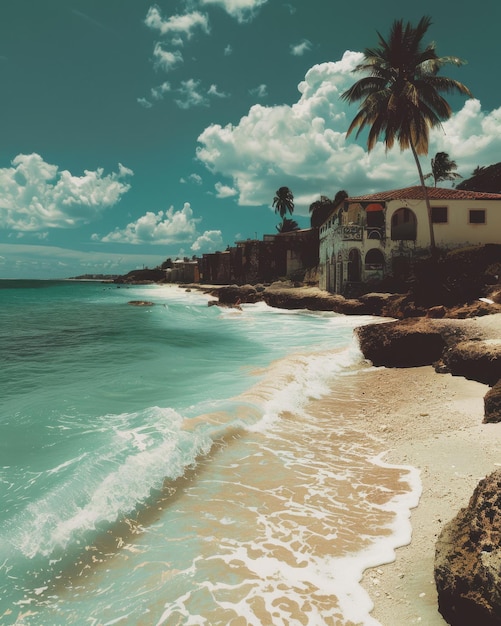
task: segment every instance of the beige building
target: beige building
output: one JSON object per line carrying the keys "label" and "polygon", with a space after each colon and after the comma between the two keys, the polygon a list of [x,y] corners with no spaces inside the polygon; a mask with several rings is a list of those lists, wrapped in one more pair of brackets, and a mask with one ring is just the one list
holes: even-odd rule
{"label": "beige building", "polygon": [[[319,287],[334,293],[346,293],[350,291],[350,286],[379,279],[392,272],[396,262],[409,260],[429,255],[430,245],[430,234],[427,210],[422,186],[406,188],[349,198],[329,216],[320,229],[319,254]],[[491,243],[501,244],[501,194],[496,194],[434,187],[427,189],[432,209],[432,220],[435,241],[437,248],[447,249]]]}

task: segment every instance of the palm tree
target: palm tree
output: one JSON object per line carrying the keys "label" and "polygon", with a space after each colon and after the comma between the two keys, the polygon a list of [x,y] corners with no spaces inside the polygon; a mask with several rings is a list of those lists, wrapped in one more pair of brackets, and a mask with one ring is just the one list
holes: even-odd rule
{"label": "palm tree", "polygon": [[272,206],[275,207],[275,212],[279,214],[283,221],[288,210],[292,216],[294,209],[294,199],[293,195],[291,191],[288,187],[283,186],[278,189],[274,198]]}
{"label": "palm tree", "polygon": [[309,208],[311,225],[312,228],[319,228],[327,219],[332,212],[348,197],[348,193],[344,190],[340,190],[336,194],[333,200],[331,200],[326,196],[321,195],[320,199],[312,203]]}
{"label": "palm tree", "polygon": [[321,196],[319,200],[314,201],[309,207],[309,211],[311,215],[310,222],[312,228],[319,228],[326,220],[328,216],[333,209],[334,208],[333,201],[326,196]]}
{"label": "palm tree", "polygon": [[433,176],[434,182],[434,186],[436,187],[438,182],[449,180],[454,180],[458,178],[463,178],[460,174],[454,171],[457,169],[457,163],[453,160],[451,160],[448,154],[444,152],[437,152],[434,158],[431,159],[431,164],[432,172],[425,175],[424,180]]}
{"label": "palm tree", "polygon": [[452,109],[441,93],[457,92],[472,97],[470,90],[459,81],[437,75],[445,64],[460,66],[465,62],[453,56],[437,57],[434,43],[423,46],[423,38],[431,24],[431,18],[424,16],[415,28],[408,22],[405,27],[402,20],[393,21],[387,41],[378,32],[379,44],[377,48],[367,48],[364,52],[364,61],[353,71],[369,73],[366,77],[359,80],[340,96],[350,103],[361,101],[358,112],[347,131],[347,137],[358,126],[357,137],[365,127],[369,127],[367,144],[369,152],[375,146],[378,139],[382,135],[387,150],[392,148],[396,140],[402,150],[410,148],[415,160],[428,212],[431,251],[435,256],[435,244],[429,199],[418,155],[428,154],[429,138],[429,129],[438,126],[452,115]]}
{"label": "palm tree", "polygon": [[281,223],[276,226],[277,233],[285,233],[300,230],[298,223],[294,220],[289,218],[284,217]]}

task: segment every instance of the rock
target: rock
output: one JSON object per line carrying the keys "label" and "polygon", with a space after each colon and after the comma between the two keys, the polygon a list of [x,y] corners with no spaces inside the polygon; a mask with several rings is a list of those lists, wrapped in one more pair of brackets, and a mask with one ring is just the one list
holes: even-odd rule
{"label": "rock", "polygon": [[153,302],[147,301],[137,300],[139,301],[129,301],[128,304],[134,306],[142,306],[140,307],[147,306],[153,306],[154,304]]}
{"label": "rock", "polygon": [[501,421],[501,378],[487,393],[484,397],[484,423],[496,423]]}
{"label": "rock", "polygon": [[501,626],[501,470],[498,470],[479,482],[467,507],[462,509],[455,518],[444,527],[436,543],[435,568],[434,574],[438,594],[439,610],[446,621],[452,626]]}
{"label": "rock", "polygon": [[501,340],[478,340],[474,341],[462,341],[448,350],[444,355],[443,360],[450,373],[454,375],[464,376],[466,378],[492,386],[501,378]]}
{"label": "rock", "polygon": [[438,305],[440,306],[435,306],[428,309],[426,316],[429,318],[441,318],[445,317],[446,313],[446,308],[442,305]]}
{"label": "rock", "polygon": [[237,286],[237,284],[218,288],[218,297],[220,305],[238,305],[241,303],[254,303],[261,300],[261,296],[253,286],[249,285]]}
{"label": "rock", "polygon": [[411,319],[381,324],[372,324],[356,328],[355,333],[358,339],[361,350],[365,357],[376,366],[397,367],[412,367],[432,364],[440,358],[447,344],[440,328],[434,326],[431,321],[422,319],[418,320]]}

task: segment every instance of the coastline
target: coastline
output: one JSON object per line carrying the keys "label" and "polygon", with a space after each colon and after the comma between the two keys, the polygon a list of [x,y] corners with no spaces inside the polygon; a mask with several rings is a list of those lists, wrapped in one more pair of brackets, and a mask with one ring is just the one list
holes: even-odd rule
{"label": "coastline", "polygon": [[421,623],[430,626],[442,626],[446,623],[439,612],[433,571],[436,539],[444,526],[467,504],[479,480],[501,466],[501,424],[483,424],[483,398],[489,386],[447,374],[437,374],[430,365],[416,368],[395,369],[377,368],[367,373],[367,385],[372,401],[366,404],[362,416],[368,433],[381,439],[387,452],[383,458],[386,462],[413,466],[419,470],[422,484],[422,493],[418,506],[411,511],[412,538],[410,544],[397,549],[394,562],[365,570],[362,583],[375,605],[371,615],[384,626],[396,626]]}

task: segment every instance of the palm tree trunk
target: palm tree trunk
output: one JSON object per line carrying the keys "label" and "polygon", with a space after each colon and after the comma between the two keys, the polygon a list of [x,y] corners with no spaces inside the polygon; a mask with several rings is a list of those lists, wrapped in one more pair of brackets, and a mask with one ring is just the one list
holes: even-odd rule
{"label": "palm tree trunk", "polygon": [[429,225],[430,245],[431,256],[434,258],[436,257],[436,249],[433,225],[432,218],[432,212],[429,198],[427,188],[425,184],[424,178],[422,170],[418,156],[412,140],[410,142],[411,149],[416,163],[423,192],[426,205]]}

